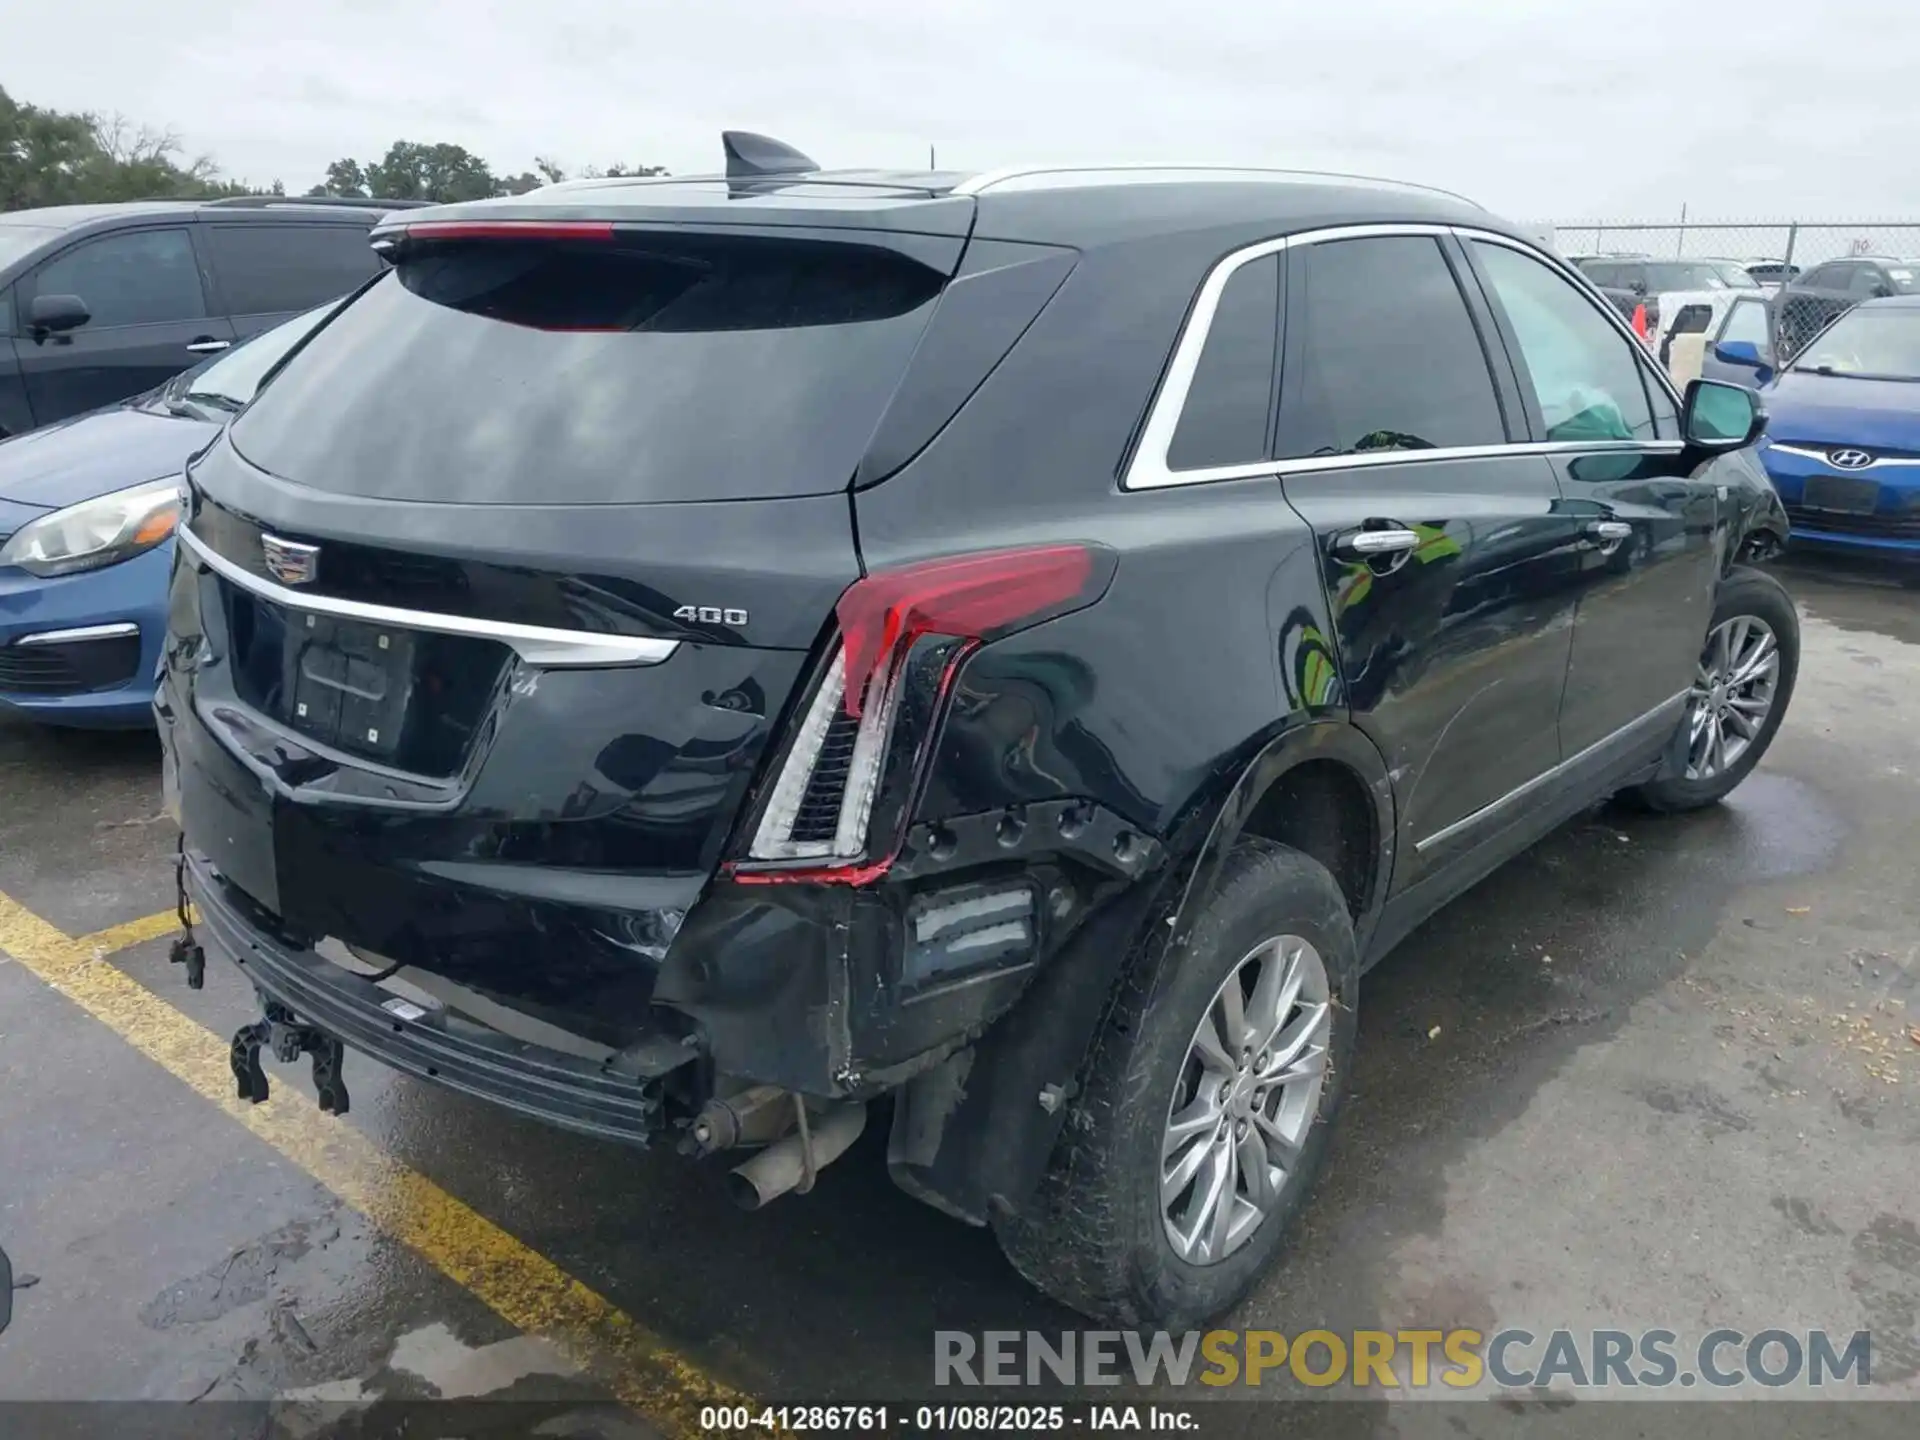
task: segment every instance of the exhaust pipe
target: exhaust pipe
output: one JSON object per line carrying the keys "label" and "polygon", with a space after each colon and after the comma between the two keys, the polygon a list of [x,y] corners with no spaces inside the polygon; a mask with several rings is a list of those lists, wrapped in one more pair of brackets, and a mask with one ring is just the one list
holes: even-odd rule
{"label": "exhaust pipe", "polygon": [[862,1133],[866,1119],[866,1103],[858,1102],[832,1109],[811,1126],[804,1122],[800,1130],[767,1147],[732,1171],[726,1184],[730,1197],[744,1210],[756,1210],[805,1183],[809,1189],[813,1175],[844,1153]]}

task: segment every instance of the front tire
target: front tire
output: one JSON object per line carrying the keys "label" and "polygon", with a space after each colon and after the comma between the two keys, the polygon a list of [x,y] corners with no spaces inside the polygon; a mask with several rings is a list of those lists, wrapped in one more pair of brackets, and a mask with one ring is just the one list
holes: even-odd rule
{"label": "front tire", "polygon": [[1162,939],[1164,916],[1130,963],[1039,1193],[1021,1215],[995,1219],[1001,1249],[1025,1278],[1057,1300],[1102,1322],[1179,1330],[1195,1327],[1238,1303],[1273,1264],[1324,1160],[1330,1129],[1348,1082],[1355,1032],[1358,960],[1347,902],[1330,874],[1311,858],[1270,841],[1248,838],[1234,846],[1184,948],[1173,954]]}
{"label": "front tire", "polygon": [[1746,566],[1736,567],[1721,585],[1669,772],[1626,793],[1644,808],[1669,814],[1715,804],[1740,784],[1760,762],[1782,723],[1796,683],[1800,645],[1797,613],[1786,590],[1771,574]]}

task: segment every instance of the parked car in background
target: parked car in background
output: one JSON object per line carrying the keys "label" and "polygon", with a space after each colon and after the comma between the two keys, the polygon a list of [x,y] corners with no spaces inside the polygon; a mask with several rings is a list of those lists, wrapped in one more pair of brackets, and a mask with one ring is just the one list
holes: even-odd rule
{"label": "parked car in background", "polygon": [[1875,256],[1853,256],[1824,262],[1798,276],[1780,290],[1774,313],[1775,351],[1786,360],[1848,308],[1865,300],[1920,293],[1920,260]]}
{"label": "parked car in background", "polygon": [[0,437],[17,434],[145,392],[205,358],[309,308],[347,293],[376,272],[380,263],[367,244],[368,230],[382,215],[409,202],[234,197],[209,201],[67,206],[0,213]]}
{"label": "parked car in background", "polygon": [[1726,341],[1750,344],[1764,367],[1773,367],[1770,297],[1741,294],[1733,299],[1713,329],[1705,335],[1705,346],[1698,371],[1701,377],[1756,388],[1760,382],[1756,368],[1743,362],[1730,363],[1719,358],[1715,348]]}
{"label": "parked car in background", "polygon": [[[1719,259],[1661,260],[1633,258],[1610,258],[1583,264],[1582,269],[1627,317],[1643,313],[1647,341],[1662,367],[1681,385],[1696,377],[1705,334],[1717,329],[1736,295],[1764,296],[1766,292],[1737,262]],[[1677,361],[1673,347],[1677,339],[1683,341]]]}
{"label": "parked car in background", "polygon": [[[894,1182],[950,1216],[991,1227],[1018,1271],[1065,1304],[1120,1325],[1186,1330],[1250,1292],[1302,1211],[1352,1075],[1361,974],[1438,907],[1609,792],[1670,812],[1715,803],[1758,764],[1790,703],[1799,646],[1792,602],[1754,561],[1785,536],[1785,519],[1750,450],[1761,416],[1750,390],[1704,382],[1676,391],[1609,303],[1521,231],[1460,198],[1415,187],[1253,171],[826,172],[776,141],[730,135],[727,175],[559,186],[382,222],[393,269],[354,298],[189,469],[157,709],[195,939],[263,1006],[230,1047],[239,1096],[267,1099],[266,1057],[311,1057],[320,1108],[345,1111],[344,1046],[522,1115],[630,1144],[668,1137],[723,1161],[750,1209],[810,1183],[884,1109]],[[685,1245],[729,1245],[730,1227],[692,1227]]]}
{"label": "parked car in background", "polygon": [[1628,316],[1642,303],[1647,305],[1650,326],[1658,323],[1662,296],[1674,292],[1713,292],[1733,290],[1760,290],[1760,284],[1736,261],[1720,259],[1657,260],[1649,258],[1605,258],[1582,261],[1580,269]]}
{"label": "parked car in background", "polygon": [[1644,260],[1652,258],[1646,251],[1616,251],[1611,252],[1583,253],[1579,252],[1565,253],[1562,258],[1568,263],[1584,271],[1589,262],[1620,260]]}
{"label": "parked car in background", "polygon": [[0,705],[50,723],[103,728],[151,726],[152,683],[165,624],[164,603],[182,468],[253,395],[266,376],[334,307],[326,304],[213,357],[135,400],[0,441]]}
{"label": "parked car in background", "polygon": [[1777,290],[1800,274],[1801,267],[1780,260],[1770,259],[1750,259],[1739,262],[1744,270],[1766,290]]}
{"label": "parked car in background", "polygon": [[1793,544],[1837,547],[1903,557],[1920,557],[1920,295],[1865,300],[1845,311],[1776,373],[1751,339],[1723,339],[1714,349],[1720,365],[1745,368],[1758,384],[1769,419],[1759,454],[1791,520]]}

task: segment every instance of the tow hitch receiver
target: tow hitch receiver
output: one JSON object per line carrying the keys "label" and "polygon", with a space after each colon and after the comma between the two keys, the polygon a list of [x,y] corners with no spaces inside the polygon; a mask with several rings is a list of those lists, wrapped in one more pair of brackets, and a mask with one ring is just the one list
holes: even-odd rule
{"label": "tow hitch receiver", "polygon": [[350,1099],[342,1075],[344,1048],[339,1040],[299,1020],[284,1004],[263,997],[264,1018],[235,1032],[231,1043],[230,1064],[237,1083],[239,1098],[257,1104],[269,1099],[269,1084],[259,1058],[262,1048],[269,1048],[278,1061],[291,1064],[304,1052],[312,1057],[312,1073],[321,1112],[337,1115],[348,1114]]}

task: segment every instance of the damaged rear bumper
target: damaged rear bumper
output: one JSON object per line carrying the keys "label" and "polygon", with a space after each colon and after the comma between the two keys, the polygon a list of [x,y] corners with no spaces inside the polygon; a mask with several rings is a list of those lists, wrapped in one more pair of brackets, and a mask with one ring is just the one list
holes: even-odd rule
{"label": "damaged rear bumper", "polygon": [[203,856],[187,851],[184,880],[197,912],[197,931],[208,948],[236,963],[270,1007],[281,1006],[306,1025],[394,1068],[547,1123],[599,1138],[643,1145],[665,1125],[659,1080],[699,1055],[686,1041],[663,1035],[627,1048],[610,1061],[600,1062],[508,1036],[448,1010],[423,1008],[312,950],[287,947],[252,924]]}

